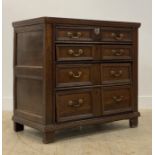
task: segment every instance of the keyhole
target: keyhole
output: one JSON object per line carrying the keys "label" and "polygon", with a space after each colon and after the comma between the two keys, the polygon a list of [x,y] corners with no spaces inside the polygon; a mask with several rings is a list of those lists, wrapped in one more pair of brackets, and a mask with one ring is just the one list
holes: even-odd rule
{"label": "keyhole", "polygon": [[100,28],[95,28],[94,31],[95,34],[98,35],[100,34]]}

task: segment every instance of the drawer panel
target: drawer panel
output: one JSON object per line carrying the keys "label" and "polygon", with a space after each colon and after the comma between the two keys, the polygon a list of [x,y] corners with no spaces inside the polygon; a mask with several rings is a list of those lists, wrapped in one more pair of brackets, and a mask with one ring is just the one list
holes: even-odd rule
{"label": "drawer panel", "polygon": [[[100,81],[99,76],[100,78],[99,71],[99,65],[93,64],[95,65],[89,64],[60,64],[62,65],[57,65],[56,72],[56,87],[63,87],[74,86],[91,85],[99,83]],[[96,74],[93,73],[96,72]]]}
{"label": "drawer panel", "polygon": [[92,45],[66,45],[62,44],[64,45],[57,45],[56,48],[56,60],[59,61],[70,61],[75,60],[73,61],[78,60],[89,60],[98,59],[96,58],[100,56],[98,56],[96,47]]}
{"label": "drawer panel", "polygon": [[91,27],[71,27],[68,26],[64,27],[57,27],[56,30],[56,40],[61,41],[93,41],[94,35],[94,29]]}
{"label": "drawer panel", "polygon": [[102,64],[101,67],[101,78],[102,84],[115,83],[129,83],[131,80],[131,76],[130,78],[131,72],[131,64],[129,63],[108,63],[110,64],[105,63],[107,64]]}
{"label": "drawer panel", "polygon": [[75,120],[81,119],[88,118],[101,115],[101,93],[99,89],[84,89],[80,90],[64,91],[57,92],[56,96],[57,120],[59,122]]}
{"label": "drawer panel", "polygon": [[131,111],[132,109],[132,107],[131,102],[132,104],[131,97],[131,88],[128,86],[117,86],[113,87],[106,87],[102,88],[102,100],[103,114],[109,114],[121,112],[127,111]]}
{"label": "drawer panel", "polygon": [[101,46],[101,56],[103,60],[114,59],[131,59],[132,57],[132,48],[131,46],[117,45],[105,45]]}
{"label": "drawer panel", "polygon": [[101,40],[104,41],[108,41],[123,42],[131,42],[132,40],[132,31],[130,29],[126,29],[110,28],[103,28],[101,31]]}

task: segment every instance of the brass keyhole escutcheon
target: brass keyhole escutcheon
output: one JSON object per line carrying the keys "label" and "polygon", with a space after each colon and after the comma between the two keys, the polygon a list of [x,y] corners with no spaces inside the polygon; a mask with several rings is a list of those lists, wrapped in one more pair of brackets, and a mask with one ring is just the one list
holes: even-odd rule
{"label": "brass keyhole escutcheon", "polygon": [[100,28],[94,28],[94,33],[97,35],[101,34],[100,33]]}

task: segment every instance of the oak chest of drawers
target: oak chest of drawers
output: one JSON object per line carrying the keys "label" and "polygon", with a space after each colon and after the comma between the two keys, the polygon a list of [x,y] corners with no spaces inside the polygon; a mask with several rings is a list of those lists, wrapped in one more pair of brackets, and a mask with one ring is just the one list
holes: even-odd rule
{"label": "oak chest of drawers", "polygon": [[47,143],[52,141],[56,132],[63,129],[87,125],[97,124],[121,120],[125,119],[129,120],[130,127],[136,127],[138,124],[138,116],[140,115],[138,111],[138,80],[138,60],[138,30],[140,23],[101,21],[91,20],[69,19],[46,17],[32,19],[13,23],[14,31],[14,113],[13,118],[15,131],[19,131],[23,130],[25,125],[35,128],[41,131],[43,135],[43,142]]}

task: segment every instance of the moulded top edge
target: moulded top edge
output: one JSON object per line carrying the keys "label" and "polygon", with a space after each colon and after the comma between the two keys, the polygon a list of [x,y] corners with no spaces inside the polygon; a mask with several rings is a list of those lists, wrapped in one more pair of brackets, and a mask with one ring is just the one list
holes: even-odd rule
{"label": "moulded top edge", "polygon": [[74,24],[85,25],[93,25],[108,26],[125,27],[135,27],[137,28],[141,26],[141,23],[134,22],[120,21],[107,21],[101,20],[80,19],[66,18],[50,17],[38,17],[40,18],[26,19],[28,20],[17,21],[12,23],[13,27],[18,27],[31,25],[38,24],[48,23],[65,24],[71,24],[76,25]]}

